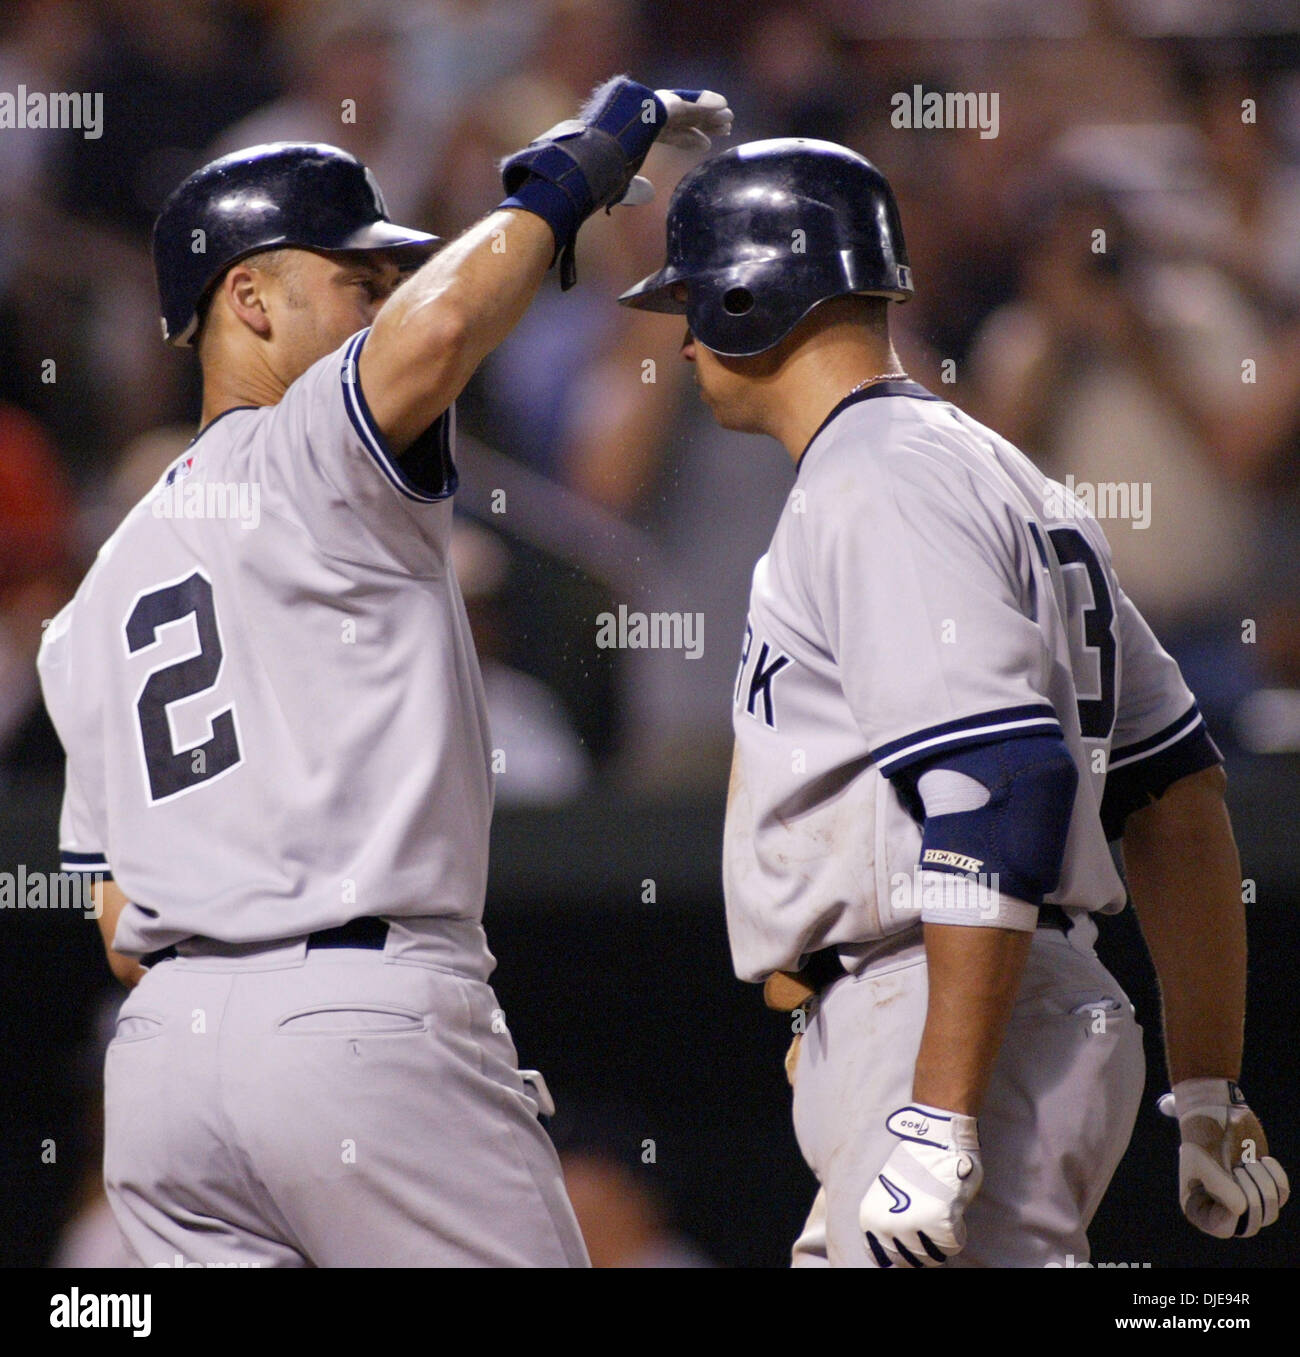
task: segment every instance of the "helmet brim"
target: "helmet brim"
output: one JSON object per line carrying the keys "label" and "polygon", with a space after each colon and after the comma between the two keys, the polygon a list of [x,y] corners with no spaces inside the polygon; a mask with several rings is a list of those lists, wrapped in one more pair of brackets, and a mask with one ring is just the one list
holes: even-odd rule
{"label": "helmet brim", "polygon": [[[775,346],[823,302],[847,295],[878,296],[900,303],[912,296],[911,288],[854,287],[852,277],[845,277],[845,263],[840,256],[827,261],[832,275],[809,296],[781,287],[785,261],[740,262],[728,268],[692,272],[670,264],[641,280],[618,297],[619,304],[646,311],[686,316],[693,338],[722,357],[751,358]],[[733,287],[753,294],[750,305],[758,305],[764,318],[756,327],[746,310],[728,314],[724,298]],[[680,285],[686,290],[682,299],[672,295]]]}
{"label": "helmet brim", "polygon": [[688,282],[688,277],[672,267],[665,267],[646,277],[627,290],[617,298],[618,303],[632,308],[662,313],[685,315],[689,306],[686,300],[678,300],[671,295],[675,284]]}
{"label": "helmet brim", "polygon": [[304,245],[299,248],[317,249],[325,252],[393,250],[409,254],[413,257],[429,257],[443,242],[441,237],[385,221],[375,221],[360,228],[336,244],[327,247]]}

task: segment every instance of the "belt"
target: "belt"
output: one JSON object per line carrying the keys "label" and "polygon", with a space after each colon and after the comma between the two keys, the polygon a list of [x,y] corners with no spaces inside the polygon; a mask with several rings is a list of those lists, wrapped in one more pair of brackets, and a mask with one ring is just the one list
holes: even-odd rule
{"label": "belt", "polygon": [[[311,933],[307,938],[307,950],[321,948],[355,948],[383,950],[387,939],[389,928],[387,921],[371,916],[354,919],[340,926]],[[146,955],[141,960],[144,967],[151,967],[161,961],[176,958],[179,954],[177,946],[172,945]],[[273,939],[267,945],[274,945]],[[191,940],[204,941],[198,938]]]}
{"label": "belt", "polygon": [[[800,970],[796,972],[776,971],[764,982],[764,998],[768,1007],[787,1012],[799,1007],[847,973],[840,959],[837,946],[830,946],[811,953]],[[1048,928],[1068,933],[1070,920],[1064,909],[1054,904],[1044,904],[1039,908],[1037,928]]]}
{"label": "belt", "polygon": [[1063,908],[1054,904],[1042,904],[1039,909],[1037,928],[1050,928],[1063,932],[1069,932],[1071,925],[1071,920]]}

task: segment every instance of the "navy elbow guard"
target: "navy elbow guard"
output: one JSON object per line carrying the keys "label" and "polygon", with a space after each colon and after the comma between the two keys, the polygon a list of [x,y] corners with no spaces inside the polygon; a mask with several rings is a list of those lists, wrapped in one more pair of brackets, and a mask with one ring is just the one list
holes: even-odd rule
{"label": "navy elbow guard", "polygon": [[911,765],[893,778],[909,805],[923,809],[924,819],[920,869],[996,879],[996,892],[1037,907],[1059,884],[1078,777],[1076,766],[1062,737],[1052,732],[1001,741],[942,754],[928,762]]}
{"label": "navy elbow guard", "polygon": [[576,118],[561,122],[500,163],[506,198],[499,206],[521,208],[545,219],[554,234],[563,290],[572,287],[576,279],[574,248],[578,228],[595,210],[612,205],[623,196],[665,122],[665,108],[651,89],[620,75],[598,88]]}

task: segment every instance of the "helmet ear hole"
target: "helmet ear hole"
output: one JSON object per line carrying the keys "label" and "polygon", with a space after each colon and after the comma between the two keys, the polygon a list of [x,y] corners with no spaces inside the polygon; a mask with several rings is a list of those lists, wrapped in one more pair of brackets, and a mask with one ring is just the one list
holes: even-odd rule
{"label": "helmet ear hole", "polygon": [[755,301],[753,294],[749,289],[742,287],[734,287],[729,289],[723,294],[722,301],[723,309],[731,316],[743,316],[749,313],[753,308]]}

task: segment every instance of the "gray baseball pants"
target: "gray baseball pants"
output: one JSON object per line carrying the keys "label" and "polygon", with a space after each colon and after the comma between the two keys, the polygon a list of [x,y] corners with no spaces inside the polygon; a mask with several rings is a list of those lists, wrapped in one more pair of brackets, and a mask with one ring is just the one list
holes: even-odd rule
{"label": "gray baseball pants", "polygon": [[[965,1215],[969,1243],[949,1267],[1066,1267],[1089,1260],[1087,1228],[1129,1143],[1144,1085],[1143,1043],[1130,1000],[1091,949],[1096,927],[1086,920],[1067,933],[1042,927],[1035,933],[1018,998],[979,1120],[985,1181]],[[799,1051],[794,1079],[794,1123],[800,1147],[822,1186],[803,1232],[792,1250],[793,1266],[876,1267],[857,1220],[860,1201],[897,1142],[884,1126],[889,1113],[911,1102],[911,1083],[927,1008],[928,988],[923,944],[918,943],[831,984],[815,1002]]]}
{"label": "gray baseball pants", "polygon": [[105,1179],[110,1203],[127,1240],[144,1265],[377,1267],[588,1266],[587,1254],[565,1191],[557,1155],[541,1122],[487,975],[492,963],[477,923],[427,919],[393,925],[384,950],[307,948],[305,939],[268,946],[181,943],[179,956],[156,964],[125,1001],[105,1067]]}

